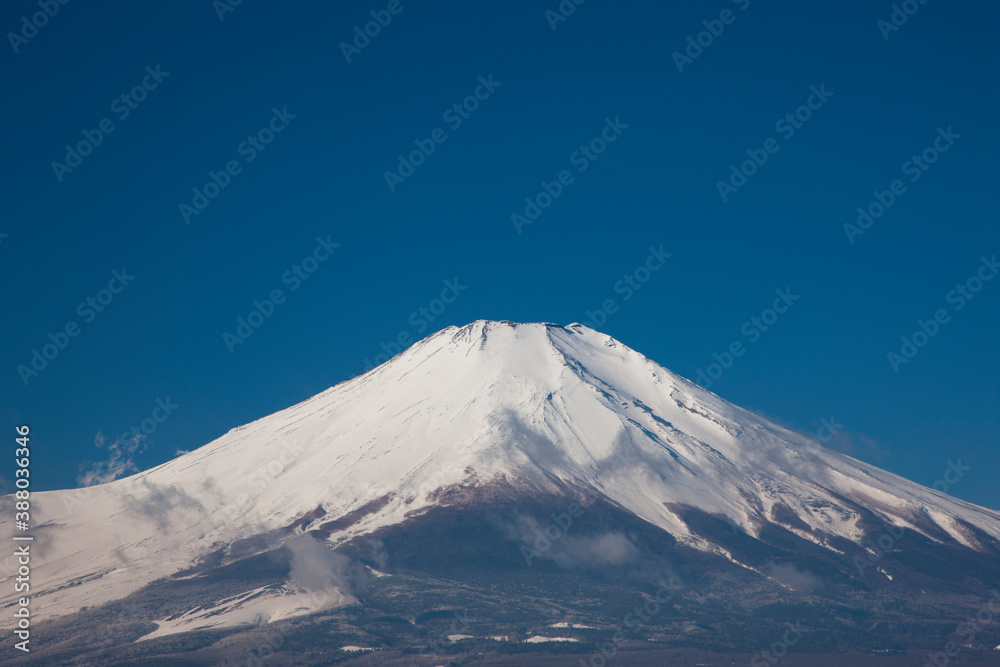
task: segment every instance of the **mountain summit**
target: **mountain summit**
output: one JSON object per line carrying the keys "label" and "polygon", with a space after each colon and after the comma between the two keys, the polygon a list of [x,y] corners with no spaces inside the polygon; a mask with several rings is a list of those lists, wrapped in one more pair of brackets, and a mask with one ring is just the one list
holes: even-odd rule
{"label": "mountain summit", "polygon": [[[142,643],[193,630],[234,632],[251,625],[376,604],[365,598],[376,588],[467,571],[528,573],[559,572],[590,581],[620,575],[620,581],[702,580],[702,595],[717,595],[719,582],[745,578],[761,591],[817,593],[870,611],[870,603],[857,601],[872,591],[928,589],[949,578],[947,564],[967,566],[966,593],[995,573],[1000,544],[1000,513],[963,502],[846,456],[727,402],[610,337],[583,326],[482,320],[436,332],[382,365],[287,409],[238,428],[175,460],[130,477],[88,489],[39,493],[34,498],[40,526],[32,585],[35,617],[74,619],[123,600],[174,599],[168,609],[150,606]],[[309,595],[335,564],[345,573],[324,596]],[[16,600],[9,588],[0,600],[8,607]],[[609,622],[595,610],[596,628]]]}

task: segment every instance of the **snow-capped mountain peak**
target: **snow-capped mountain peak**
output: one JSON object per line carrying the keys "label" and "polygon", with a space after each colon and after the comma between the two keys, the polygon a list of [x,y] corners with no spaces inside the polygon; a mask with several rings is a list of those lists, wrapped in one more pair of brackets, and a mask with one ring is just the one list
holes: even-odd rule
{"label": "snow-capped mountain peak", "polygon": [[691,530],[682,513],[684,507],[727,519],[735,529],[753,535],[772,521],[831,551],[839,538],[858,543],[864,538],[866,516],[975,549],[982,534],[1000,540],[1000,513],[959,501],[818,445],[810,439],[769,422],[697,386],[610,337],[581,325],[529,324],[482,320],[438,331],[382,365],[289,408],[234,429],[210,443],[151,470],[98,487],[38,494],[35,509],[44,523],[39,532],[60,535],[38,546],[46,552],[34,572],[39,612],[56,616],[121,597],[157,579],[192,567],[222,545],[274,531],[324,531],[333,546],[399,523],[449,501],[456,490],[503,488],[507,494],[560,493],[602,498],[696,549],[719,553],[719,547]]}

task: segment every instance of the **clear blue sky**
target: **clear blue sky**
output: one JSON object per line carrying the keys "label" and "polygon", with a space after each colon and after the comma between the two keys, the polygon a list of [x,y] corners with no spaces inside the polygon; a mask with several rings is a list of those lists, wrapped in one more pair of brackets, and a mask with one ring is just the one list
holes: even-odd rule
{"label": "clear blue sky", "polygon": [[[1000,400],[997,393],[1000,280],[985,283],[971,300],[948,295],[1000,249],[997,229],[1000,61],[994,35],[1000,9],[989,3],[928,2],[891,31],[892,2],[584,2],[564,22],[545,15],[559,3],[380,2],[268,3],[248,0],[224,13],[213,2],[65,4],[36,31],[21,22],[41,10],[36,2],[17,0],[0,9],[5,39],[2,49],[5,214],[0,222],[4,312],[1,433],[27,421],[37,439],[31,476],[38,489],[75,486],[81,473],[110,455],[93,443],[162,416],[134,464],[145,469],[362,372],[391,341],[417,339],[442,327],[482,318],[573,323],[613,298],[615,310],[599,328],[692,380],[737,341],[744,351],[710,388],[725,398],[809,433],[831,416],[843,427],[831,444],[929,486],[959,459],[970,468],[948,492],[974,502],[1000,508]],[[945,322],[908,363],[892,365],[888,356],[941,308]],[[244,341],[223,337],[275,290],[283,290],[272,315]],[[51,334],[65,345],[37,375],[23,373]],[[844,229],[877,199],[894,202],[859,235]],[[544,188],[557,195],[530,225],[513,221]],[[374,13],[385,22],[363,48],[343,49]],[[766,311],[785,288],[798,298],[775,320]],[[430,152],[411,173],[396,157],[419,149]],[[744,181],[730,171],[753,156],[763,163]],[[79,162],[65,150],[83,141]],[[773,322],[765,332],[751,318]]]}

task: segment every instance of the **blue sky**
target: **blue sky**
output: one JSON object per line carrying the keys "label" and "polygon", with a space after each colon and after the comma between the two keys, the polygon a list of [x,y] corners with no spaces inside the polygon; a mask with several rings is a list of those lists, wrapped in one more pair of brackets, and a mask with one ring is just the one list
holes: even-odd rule
{"label": "blue sky", "polygon": [[[489,5],[449,2],[242,3],[226,11],[211,2],[67,4],[27,29],[40,4],[21,0],[4,4],[3,182],[8,187],[0,240],[5,310],[0,433],[27,421],[39,444],[31,466],[35,488],[66,488],[113,453],[95,446],[95,437],[156,425],[134,465],[145,469],[360,373],[385,349],[473,319],[602,323],[597,327],[687,378],[700,377],[719,395],[802,431],[815,432],[831,417],[839,426],[831,445],[929,486],[960,459],[964,472],[948,493],[1000,508],[1000,399],[997,394],[1000,286],[989,260],[997,253],[998,57],[993,34],[998,7],[927,2],[892,26],[892,2],[585,2],[558,21],[556,0]],[[50,358],[37,375],[25,372],[51,335]],[[910,351],[900,340],[922,330],[935,331]],[[727,369],[709,367],[731,349],[742,350]],[[237,331],[240,317],[260,323],[245,340]],[[859,206],[874,216],[856,230]],[[903,364],[889,355],[917,352]]]}

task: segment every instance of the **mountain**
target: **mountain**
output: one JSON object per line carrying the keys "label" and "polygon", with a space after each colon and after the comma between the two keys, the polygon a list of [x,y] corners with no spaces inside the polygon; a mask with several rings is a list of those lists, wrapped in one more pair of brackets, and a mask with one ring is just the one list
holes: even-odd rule
{"label": "mountain", "polygon": [[[869,657],[942,651],[960,623],[988,605],[1000,575],[1000,512],[969,504],[846,456],[725,401],[607,336],[583,326],[480,321],[439,331],[380,366],[287,409],[230,431],[209,444],[143,473],[92,488],[32,494],[35,534],[30,603],[40,647],[30,655],[43,663],[82,654],[89,663],[161,660],[211,664],[294,655],[305,664],[438,664],[441,655],[469,656],[528,656],[572,665],[595,656],[659,665],[661,651],[688,651],[766,659],[778,656],[776,647],[835,656],[852,647]],[[996,628],[978,627],[955,643],[965,661],[1000,643]],[[6,496],[0,524],[12,534],[13,496]],[[6,584],[0,602],[10,612],[20,595]],[[3,614],[0,627],[13,628],[12,613]]]}

